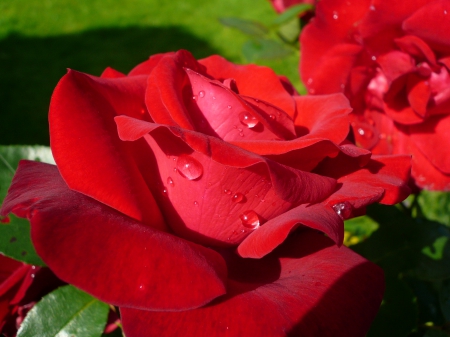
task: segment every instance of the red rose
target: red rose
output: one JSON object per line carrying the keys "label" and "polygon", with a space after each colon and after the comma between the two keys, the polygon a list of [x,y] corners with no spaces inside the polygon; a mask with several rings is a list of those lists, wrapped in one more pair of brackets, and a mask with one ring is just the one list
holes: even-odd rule
{"label": "red rose", "polygon": [[42,296],[53,290],[57,287],[63,284],[49,269],[30,265],[19,262],[4,256],[0,254],[0,334],[8,337],[15,336],[20,325],[27,313]]}
{"label": "red rose", "polygon": [[351,102],[354,111],[352,124],[357,144],[379,154],[412,154],[412,175],[418,187],[433,190],[450,190],[450,159],[447,149],[450,144],[450,78],[449,74],[450,58],[450,41],[446,32],[450,27],[450,6],[448,1],[406,1],[395,3],[385,0],[350,0],[322,0],[317,6],[315,19],[304,30],[301,37],[302,52],[301,75],[311,94],[323,94],[344,92]]}
{"label": "red rose", "polygon": [[341,245],[343,236],[343,219],[362,214],[365,206],[373,202],[394,203],[406,198],[409,161],[407,156],[382,156],[371,159],[370,152],[345,143],[349,128],[349,103],[342,94],[312,97],[298,97],[289,82],[266,67],[233,65],[217,55],[197,61],[186,51],[156,55],[136,67],[127,76],[108,68],[100,78],[71,71],[60,81],[52,97],[50,112],[51,145],[57,166],[25,161],[21,162],[0,214],[11,212],[31,220],[33,241],[39,255],[59,277],[105,301],[120,307],[123,326],[126,336],[287,336],[335,336],[342,330],[346,336],[363,336],[377,311],[383,292],[383,275],[379,268]]}
{"label": "red rose", "polygon": [[309,4],[314,5],[316,1],[317,0],[270,0],[274,8],[278,13],[282,13],[283,12],[289,8],[295,5],[302,4]]}

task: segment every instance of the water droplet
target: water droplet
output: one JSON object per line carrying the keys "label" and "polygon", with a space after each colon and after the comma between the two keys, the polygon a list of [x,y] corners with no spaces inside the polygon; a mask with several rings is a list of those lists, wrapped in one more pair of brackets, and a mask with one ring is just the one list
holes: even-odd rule
{"label": "water droplet", "polygon": [[353,208],[351,204],[347,201],[343,201],[345,202],[334,204],[332,207],[336,213],[338,215],[344,220],[349,218],[351,215]]}
{"label": "water droplet", "polygon": [[143,285],[141,285],[140,284],[139,289],[143,289]]}
{"label": "water droplet", "polygon": [[447,15],[448,11],[447,13],[447,10],[444,10],[444,15]]}
{"label": "water droplet", "polygon": [[374,134],[370,129],[366,128],[367,129],[360,127],[357,131],[359,135],[367,139],[371,139],[374,135]]}
{"label": "water droplet", "polygon": [[195,95],[191,98],[194,100],[198,99],[197,98],[197,96]]}
{"label": "water droplet", "polygon": [[214,100],[217,98],[214,96],[211,98]]}
{"label": "water droplet", "polygon": [[345,89],[345,84],[343,83],[340,85],[341,89]]}
{"label": "water droplet", "polygon": [[239,115],[239,119],[241,123],[249,128],[252,128],[256,126],[259,122],[257,118],[248,112],[246,111],[242,111]]}
{"label": "water droplet", "polygon": [[198,206],[198,202],[196,201],[194,201],[194,205],[197,206]]}
{"label": "water droplet", "polygon": [[244,212],[241,216],[240,214],[240,219],[243,225],[244,226],[251,229],[255,229],[259,227],[260,225],[260,221],[258,215],[252,210]]}
{"label": "water droplet", "polygon": [[31,274],[30,275],[31,278],[35,278],[35,274],[33,273]]}
{"label": "water droplet", "polygon": [[275,120],[276,118],[276,116],[272,114],[270,114],[269,117],[270,119]]}
{"label": "water droplet", "polygon": [[241,131],[239,134],[242,138],[244,135]]}
{"label": "water droplet", "polygon": [[243,229],[241,229],[241,233],[245,233],[246,231]]}
{"label": "water droplet", "polygon": [[337,12],[335,11],[333,11],[333,19],[335,20],[339,19],[337,18],[339,17]]}
{"label": "water droplet", "polygon": [[375,11],[376,9],[377,8],[373,5],[371,5],[370,8],[371,11]]}
{"label": "water droplet", "polygon": [[231,105],[228,105],[227,108],[230,109],[232,108]]}
{"label": "water droplet", "polygon": [[174,185],[173,179],[170,177],[168,177],[167,180],[167,184],[169,184],[169,186],[173,187]]}
{"label": "water droplet", "polygon": [[378,58],[374,55],[370,58],[374,61],[378,60],[376,59]]}
{"label": "water droplet", "polygon": [[177,161],[177,165],[178,173],[184,177],[190,180],[194,180],[197,179],[202,176],[203,172],[203,167],[199,161],[188,155],[180,155]]}
{"label": "water droplet", "polygon": [[308,85],[312,84],[313,80],[312,78],[308,78],[307,83]]}
{"label": "water droplet", "polygon": [[311,88],[307,91],[311,94],[314,95],[316,91],[314,90],[316,89]]}
{"label": "water droplet", "polygon": [[232,200],[234,203],[238,203],[243,202],[245,197],[244,196],[243,194],[238,192],[239,193],[234,194],[232,198]]}
{"label": "water droplet", "polygon": [[163,193],[166,194],[167,194],[167,189],[165,186],[163,189]]}
{"label": "water droplet", "polygon": [[201,99],[202,98],[205,96],[205,92],[204,91],[200,91],[198,95]]}

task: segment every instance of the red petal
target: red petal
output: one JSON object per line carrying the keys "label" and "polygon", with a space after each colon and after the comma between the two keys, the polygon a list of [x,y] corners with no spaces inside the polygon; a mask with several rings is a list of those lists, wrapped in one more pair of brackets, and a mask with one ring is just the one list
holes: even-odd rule
{"label": "red petal", "polygon": [[126,75],[112,68],[108,67],[103,71],[103,72],[100,77],[103,78],[118,78],[125,77]]}
{"label": "red petal", "polygon": [[291,95],[285,90],[283,85],[278,77],[273,70],[267,67],[252,65],[236,65],[226,60],[222,56],[214,55],[198,61],[206,67],[206,73],[216,79],[221,80],[232,78],[235,80],[240,94],[243,95],[262,99],[274,105],[287,113],[292,118],[295,112],[294,102]]}
{"label": "red petal", "polygon": [[73,71],[69,71],[61,80],[57,86],[52,97],[49,116],[51,144],[52,151],[61,174],[70,188],[96,199],[133,218],[160,228],[165,226],[158,208],[140,173],[130,157],[129,151],[117,135],[114,117],[122,114],[142,118],[141,112],[144,108],[143,100],[146,77],[129,77],[114,79],[102,79]]}
{"label": "red petal", "polygon": [[117,305],[154,310],[184,310],[202,306],[225,292],[223,281],[226,276],[226,268],[220,255],[211,250],[142,224],[88,197],[68,189],[55,166],[35,162],[21,161],[11,187],[2,207],[1,214],[12,212],[21,217],[27,217],[31,222],[32,238],[37,252],[58,277],[92,294],[103,301]]}
{"label": "red petal", "polygon": [[[349,120],[348,115],[352,109],[347,98],[341,94],[329,94],[331,95],[309,96],[299,96],[295,98],[297,107],[297,115],[294,122],[299,131],[297,132],[305,138],[320,138],[327,139],[339,145],[347,136],[349,131]],[[305,135],[301,130],[308,131]]]}
{"label": "red petal", "polygon": [[419,115],[424,118],[426,117],[428,104],[431,96],[431,90],[430,86],[424,78],[420,76],[415,74],[411,74],[407,83],[407,87],[406,89],[408,93],[407,96],[412,109]]}
{"label": "red petal", "polygon": [[415,57],[420,60],[429,62],[432,65],[436,65],[436,58],[434,53],[430,47],[422,40],[416,36],[412,35],[408,35],[402,37],[395,40],[395,43],[405,52]]}
{"label": "red petal", "polygon": [[[245,212],[251,210],[258,214],[261,222],[266,219],[270,219],[301,203],[318,202],[327,197],[334,189],[334,180],[298,170],[294,170],[238,148],[213,137],[176,128],[168,128],[122,116],[116,118],[121,139],[131,141],[135,140],[150,132],[145,138],[151,148],[158,166],[158,174],[162,182],[170,181],[171,186],[167,185],[167,194],[163,193],[163,186],[160,187],[164,210],[164,216],[171,218],[168,222],[175,231],[193,240],[210,244],[231,244],[240,242],[249,232],[239,217]],[[194,159],[202,168],[206,168],[201,175],[187,179],[178,173],[181,169],[177,164],[181,155]],[[245,201],[235,203],[232,198],[235,192],[245,195]]]}
{"label": "red petal", "polygon": [[388,81],[392,81],[396,79],[401,76],[411,72],[415,69],[415,62],[413,58],[408,54],[395,50],[388,53],[382,55],[378,57],[377,61],[381,68]]}
{"label": "red petal", "polygon": [[172,56],[176,53],[170,52],[168,53],[164,53],[156,54],[152,55],[149,59],[141,63],[136,66],[129,72],[128,76],[149,75],[162,58],[168,55]]}
{"label": "red petal", "polygon": [[341,245],[343,240],[344,230],[344,224],[342,220],[331,207],[321,204],[310,205],[302,205],[284,213],[277,217],[270,220],[257,230],[248,236],[239,246],[237,250],[240,256],[247,258],[260,258],[268,254],[285,241],[289,234],[301,225],[322,231],[330,237],[336,244]]}
{"label": "red petal", "polygon": [[269,336],[273,337],[296,336],[311,337],[344,335],[348,337],[359,337],[365,335],[379,308],[384,288],[383,272],[380,268],[360,257],[345,247],[338,248],[327,238],[315,232],[301,232],[288,243],[266,258],[258,260],[237,258],[227,264],[231,275],[227,295],[215,301],[211,305],[194,310],[173,313],[144,311],[126,308],[121,308],[121,315],[125,334],[129,337],[164,336]]}
{"label": "red petal", "polygon": [[410,126],[410,138],[413,143],[428,160],[434,166],[444,174],[450,174],[450,158],[448,150],[448,146],[450,145],[450,135],[449,131],[450,125],[450,115],[445,116],[436,116],[419,125]]}
{"label": "red petal", "polygon": [[447,0],[438,0],[430,2],[428,1],[421,6],[417,6],[415,11],[403,24],[403,30],[412,35],[415,35],[427,42],[434,50],[446,53],[450,53],[450,38],[447,33],[450,29],[450,21],[449,17],[450,13],[450,6]]}

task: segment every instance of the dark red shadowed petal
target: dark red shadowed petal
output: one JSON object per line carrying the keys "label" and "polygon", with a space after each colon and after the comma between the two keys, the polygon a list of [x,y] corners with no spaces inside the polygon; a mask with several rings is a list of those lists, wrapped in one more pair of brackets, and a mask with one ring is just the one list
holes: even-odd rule
{"label": "dark red shadowed petal", "polygon": [[284,213],[277,217],[270,220],[257,230],[252,233],[238,246],[237,250],[240,256],[247,258],[260,258],[268,254],[285,241],[289,234],[301,225],[322,231],[326,234],[339,246],[343,243],[344,225],[343,221],[332,208],[321,203],[313,205],[301,205]]}
{"label": "dark red shadowed petal", "polygon": [[[258,215],[260,223],[279,215],[298,204],[322,201],[334,190],[335,180],[298,170],[294,170],[262,157],[246,151],[213,137],[190,131],[167,127],[121,116],[116,118],[119,133],[122,140],[131,141],[144,137],[150,147],[148,151],[154,154],[158,169],[157,175],[162,183],[159,188],[161,197],[161,205],[172,229],[184,237],[207,244],[226,245],[239,243],[246,236],[257,227],[247,228],[241,217],[245,212],[252,211]],[[194,167],[202,167],[201,174],[182,173],[185,168],[184,164],[188,159]],[[179,167],[181,157],[183,165]],[[239,195],[233,200],[235,194]]]}
{"label": "dark red shadowed petal", "polygon": [[56,166],[22,160],[1,210],[1,214],[11,213],[30,219],[32,239],[37,252],[58,277],[92,294],[103,301],[117,305],[152,310],[186,310],[201,306],[224,293],[224,280],[226,276],[226,267],[221,256],[211,250],[142,224],[86,196],[70,190],[61,178]]}
{"label": "dark red shadowed petal", "polygon": [[170,55],[171,56],[175,54],[174,52],[170,52],[168,53],[164,53],[156,54],[152,55],[149,59],[141,63],[136,66],[129,72],[128,76],[149,75],[163,57]]}
{"label": "dark red shadowed petal", "polygon": [[429,162],[444,174],[450,174],[450,160],[449,149],[443,144],[450,144],[450,115],[448,116],[438,116],[430,118],[420,125],[414,125],[409,127],[411,141],[417,149],[419,149],[423,156],[426,157]]}
{"label": "dark red shadowed petal", "polygon": [[379,308],[384,290],[384,280],[382,270],[345,247],[338,248],[332,244],[331,240],[320,234],[312,231],[301,231],[273,253],[265,258],[258,260],[233,258],[228,260],[230,277],[227,295],[216,300],[206,307],[193,310],[174,313],[158,312],[120,308],[124,332],[129,337],[174,336],[208,336],[223,337],[227,336],[280,337],[292,336],[313,337],[321,336],[326,337],[344,336],[349,337],[360,337],[365,335]]}
{"label": "dark red shadowed petal", "polygon": [[103,78],[119,78],[126,77],[126,75],[112,68],[108,67],[102,72],[102,73],[100,77]]}
{"label": "dark red shadowed petal", "polygon": [[73,71],[69,71],[57,85],[51,100],[49,117],[51,146],[54,157],[63,178],[70,188],[100,201],[129,216],[158,228],[166,228],[156,203],[135,165],[125,144],[119,139],[114,121],[115,115],[124,114],[138,118],[146,118],[145,107],[143,100],[146,78],[141,76],[112,79],[102,79]]}
{"label": "dark red shadowed petal", "polygon": [[222,80],[231,78],[235,80],[238,88],[239,94],[261,99],[279,108],[287,113],[292,119],[295,113],[295,109],[294,102],[291,95],[287,92],[280,80],[273,70],[267,67],[252,65],[236,65],[217,55],[214,55],[207,58],[199,60],[199,63],[206,67],[206,73],[215,79]]}
{"label": "dark red shadowed petal", "polygon": [[449,17],[450,13],[450,5],[447,0],[435,0],[437,1],[427,2],[420,7],[415,7],[418,9],[408,19],[404,21],[402,27],[404,31],[412,35],[415,35],[422,39],[430,45],[432,49],[438,51],[446,53],[450,53],[450,39],[447,33],[442,33],[450,31],[450,21]]}

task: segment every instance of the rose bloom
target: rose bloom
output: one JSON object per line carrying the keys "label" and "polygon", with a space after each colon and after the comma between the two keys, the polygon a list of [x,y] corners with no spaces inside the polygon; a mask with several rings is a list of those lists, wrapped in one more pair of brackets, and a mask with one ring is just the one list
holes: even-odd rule
{"label": "rose bloom", "polygon": [[309,4],[314,5],[316,1],[317,0],[270,0],[271,3],[275,10],[279,13],[281,13],[285,11],[289,8],[295,5],[303,4]]}
{"label": "rose bloom", "polygon": [[449,71],[450,63],[450,5],[448,1],[404,1],[397,3],[385,0],[323,0],[318,3],[315,18],[304,30],[301,36],[302,53],[301,66],[301,76],[311,94],[324,94],[344,92],[351,102],[354,111],[352,124],[357,144],[378,154],[412,154],[412,175],[418,187],[431,190],[450,190],[450,159],[447,149],[450,145],[450,81]]}
{"label": "rose bloom", "polygon": [[70,70],[59,83],[52,97],[49,117],[52,150],[57,166],[28,161],[21,162],[1,211],[30,219],[32,240],[38,253],[58,277],[120,308],[123,328],[127,337],[162,336],[364,336],[379,307],[384,286],[382,269],[342,246],[343,220],[363,213],[367,205],[376,202],[390,204],[398,202],[408,195],[409,156],[371,156],[370,152],[347,143],[349,103],[342,94],[298,97],[290,83],[266,67],[235,65],[216,55],[197,61],[186,51],[155,55],[137,66],[127,76],[108,67],[100,78]]}
{"label": "rose bloom", "polygon": [[9,337],[15,336],[20,325],[28,311],[45,295],[59,286],[65,284],[55,276],[49,268],[34,266],[19,262],[4,256],[0,254],[0,334]]}

